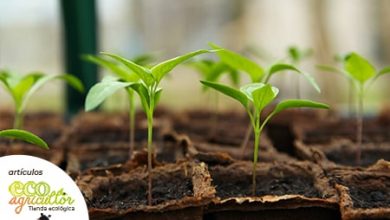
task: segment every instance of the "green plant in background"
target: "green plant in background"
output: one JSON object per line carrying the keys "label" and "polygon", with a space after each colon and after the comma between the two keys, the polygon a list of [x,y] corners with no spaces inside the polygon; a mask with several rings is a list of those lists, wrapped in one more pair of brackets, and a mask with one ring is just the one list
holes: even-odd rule
{"label": "green plant in background", "polygon": [[15,110],[14,128],[19,129],[23,127],[23,123],[24,111],[26,107],[28,101],[33,94],[40,88],[45,84],[50,81],[56,79],[60,79],[65,81],[80,92],[84,90],[82,83],[79,79],[69,74],[51,75],[46,75],[42,73],[38,72],[34,72],[23,76],[16,74],[4,70],[0,72],[0,80],[6,90],[11,96],[14,102]]}
{"label": "green plant in background", "polygon": [[345,56],[343,61],[344,65],[344,69],[340,69],[336,67],[322,65],[318,67],[325,71],[339,73],[346,77],[353,82],[354,90],[356,94],[357,100],[357,117],[356,121],[357,125],[356,142],[356,164],[359,165],[361,158],[361,150],[363,131],[363,122],[364,100],[364,96],[368,87],[377,79],[381,76],[390,73],[390,66],[384,68],[379,71],[378,72],[375,68],[367,59],[360,55],[354,52],[352,52]]}
{"label": "green plant in background", "polygon": [[[108,69],[111,73],[118,78],[107,77],[102,80],[102,82],[96,84],[90,91],[91,94],[97,94],[100,92],[99,98],[91,100],[91,96],[87,96],[85,104],[85,110],[88,111],[92,110],[99,106],[107,97],[113,95],[117,90],[124,89],[126,90],[129,106],[129,158],[131,158],[135,146],[135,122],[136,108],[134,96],[134,90],[129,87],[126,83],[138,82],[140,78],[139,79],[138,75],[121,63],[118,63],[117,61],[98,56],[92,55],[86,55],[82,57],[88,61],[92,62],[104,68]],[[133,58],[132,62],[137,63],[135,64],[146,66],[151,64],[155,59],[154,55],[148,54],[143,54]],[[102,96],[105,99],[101,99]]]}
{"label": "green plant in background", "polygon": [[0,137],[3,138],[17,139],[20,140],[33,144],[44,149],[48,150],[49,148],[46,142],[39,137],[27,131],[16,129],[6,129],[8,130],[4,130],[0,131]]}
{"label": "green plant in background", "polygon": [[[216,61],[209,59],[202,59],[200,60],[195,60],[188,63],[190,67],[192,67],[197,70],[203,80],[213,82],[219,81],[221,77],[225,74],[227,74],[231,83],[234,87],[239,87],[240,77],[239,72],[224,63],[220,61]],[[214,112],[210,121],[211,125],[211,137],[216,132],[218,121],[218,93],[216,92],[213,102],[214,106]],[[203,91],[206,92],[209,87],[203,87]]]}
{"label": "green plant in background", "polygon": [[153,135],[153,115],[161,94],[162,90],[159,86],[162,79],[178,65],[198,55],[206,53],[213,52],[209,50],[199,50],[164,61],[151,67],[142,66],[115,54],[107,53],[101,53],[112,58],[123,64],[127,68],[136,74],[139,78],[139,82],[122,82],[115,80],[105,80],[106,85],[102,85],[100,89],[91,89],[88,94],[89,98],[87,101],[86,105],[89,105],[88,102],[100,102],[114,92],[118,90],[118,87],[123,88],[129,87],[135,91],[139,95],[143,109],[146,114],[148,125],[148,139],[147,143],[148,155],[148,204],[152,205],[152,154],[154,151],[152,139]]}
{"label": "green plant in background", "polygon": [[[270,81],[271,77],[278,73],[285,71],[291,71],[302,75],[316,91],[320,92],[320,89],[313,77],[309,74],[300,70],[294,66],[290,64],[282,63],[278,62],[272,65],[265,69],[254,61],[248,58],[230,50],[221,47],[215,44],[211,43],[209,45],[214,49],[218,49],[217,54],[221,61],[225,63],[233,69],[246,73],[249,76],[252,83],[257,83],[261,82],[266,84]],[[249,124],[245,137],[241,145],[242,152],[244,152],[249,140],[252,131],[251,126],[253,125]],[[295,56],[303,56],[302,54]]]}
{"label": "green plant in background", "polygon": [[[310,58],[313,54],[313,50],[309,48],[310,49],[303,49],[299,48],[296,46],[290,46],[287,51],[288,56],[288,60],[290,61],[292,65],[296,66],[300,66],[300,65],[303,61],[304,60]],[[300,90],[300,78],[297,78],[296,81],[296,86],[295,84],[297,98],[298,98],[299,100],[301,91]]]}
{"label": "green plant in background", "polygon": [[322,108],[328,108],[328,106],[324,104],[307,100],[299,100],[295,99],[282,101],[278,103],[272,112],[262,121],[260,117],[263,110],[267,106],[277,97],[279,90],[269,84],[259,83],[253,83],[242,86],[239,90],[233,88],[225,85],[206,81],[200,81],[204,85],[210,87],[234,99],[241,103],[245,109],[250,119],[254,134],[254,152],[253,159],[252,182],[252,192],[255,196],[256,188],[256,166],[258,159],[260,136],[265,126],[273,116],[286,109],[299,107]]}

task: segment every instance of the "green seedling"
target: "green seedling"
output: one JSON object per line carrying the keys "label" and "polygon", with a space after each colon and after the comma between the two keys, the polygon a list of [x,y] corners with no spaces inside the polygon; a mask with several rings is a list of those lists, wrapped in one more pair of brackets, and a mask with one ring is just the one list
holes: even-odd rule
{"label": "green seedling", "polygon": [[[131,70],[121,63],[116,62],[115,60],[109,59],[103,57],[92,55],[87,55],[82,58],[88,61],[92,62],[104,68],[109,70],[117,78],[107,77],[102,80],[102,82],[98,83],[93,87],[91,89],[89,93],[94,94],[100,94],[97,99],[93,96],[87,95],[85,106],[85,110],[88,111],[92,110],[99,106],[107,97],[113,95],[117,90],[124,89],[126,91],[129,104],[129,158],[131,158],[135,146],[135,120],[136,108],[134,94],[134,90],[129,87],[126,83],[131,83],[138,82],[140,78]],[[149,54],[145,54],[133,58],[132,61],[139,65],[150,65],[150,63],[154,61],[154,56]],[[105,99],[101,99],[102,96]]]}
{"label": "green seedling", "polygon": [[[224,63],[220,61],[216,61],[209,59],[204,59],[200,60],[196,60],[188,64],[197,70],[201,77],[203,81],[217,82],[226,73],[229,77],[230,81],[233,86],[238,87],[240,80],[238,71],[230,67]],[[212,130],[211,131],[212,136],[216,132],[218,121],[218,94],[216,91],[215,95],[215,99],[213,101],[214,105],[214,112],[210,121]],[[209,87],[203,87],[203,91],[207,91]]]}
{"label": "green seedling", "polygon": [[20,140],[33,144],[41,148],[48,150],[49,148],[46,142],[39,137],[27,131],[16,129],[6,129],[8,130],[4,130],[0,131],[0,137],[3,138],[17,139]]}
{"label": "green seedling", "polygon": [[256,166],[258,159],[260,136],[265,126],[273,116],[284,110],[290,108],[305,107],[326,109],[329,107],[324,104],[307,100],[299,100],[295,99],[282,101],[278,103],[272,112],[262,121],[260,117],[263,110],[268,105],[277,97],[279,90],[269,84],[259,83],[253,83],[242,86],[239,90],[233,88],[225,85],[206,81],[200,81],[204,85],[210,87],[238,101],[245,109],[250,119],[254,134],[254,150],[253,159],[252,182],[252,192],[255,196],[256,188]]}
{"label": "green seedling", "polygon": [[153,133],[153,117],[155,108],[161,95],[162,89],[158,87],[162,79],[178,65],[198,55],[210,52],[210,50],[198,50],[175,58],[164,61],[151,67],[142,66],[115,54],[107,53],[101,53],[116,60],[124,65],[129,70],[135,73],[139,78],[139,82],[122,82],[115,80],[107,80],[105,85],[101,85],[101,89],[96,89],[89,91],[89,100],[86,101],[88,106],[88,102],[100,102],[120,88],[131,88],[139,95],[143,109],[146,114],[148,127],[148,139],[147,143],[148,155],[148,204],[152,205],[152,153],[154,152],[152,139]]}
{"label": "green seedling", "polygon": [[380,77],[386,74],[390,73],[390,66],[384,68],[379,71],[377,71],[373,65],[366,59],[360,55],[354,52],[346,55],[343,61],[344,65],[344,69],[340,69],[336,67],[322,65],[318,67],[325,71],[340,73],[352,82],[355,89],[357,100],[357,114],[356,121],[357,125],[356,142],[356,164],[359,165],[361,158],[361,150],[363,130],[363,122],[364,100],[364,96],[368,87],[376,80]]}
{"label": "green seedling", "polygon": [[[302,75],[316,91],[320,92],[320,88],[312,76],[309,74],[300,70],[294,66],[290,64],[282,63],[276,63],[265,69],[254,61],[248,58],[237,53],[221,47],[210,42],[210,46],[215,49],[218,49],[217,54],[221,60],[235,70],[243,72],[247,74],[250,78],[252,83],[257,83],[261,82],[266,84],[270,81],[271,77],[278,73],[285,71],[291,71]],[[248,128],[241,146],[243,154],[248,143],[252,130],[252,125],[248,125]]]}
{"label": "green seedling", "polygon": [[[288,56],[288,60],[290,61],[292,65],[296,66],[300,66],[301,63],[306,59],[307,59],[312,56],[313,52],[311,49],[301,49],[295,46],[290,46],[287,51]],[[297,97],[299,100],[300,96],[300,78],[297,78],[296,83],[296,89]]]}
{"label": "green seedling", "polygon": [[14,102],[15,110],[14,128],[19,129],[23,127],[23,123],[24,111],[26,107],[28,101],[33,94],[40,88],[45,84],[50,81],[56,79],[60,79],[65,81],[73,87],[81,92],[84,90],[83,85],[79,79],[69,74],[51,75],[46,75],[42,73],[36,72],[28,74],[24,76],[17,75],[12,73],[8,71],[0,71],[0,80],[6,90],[11,96]]}

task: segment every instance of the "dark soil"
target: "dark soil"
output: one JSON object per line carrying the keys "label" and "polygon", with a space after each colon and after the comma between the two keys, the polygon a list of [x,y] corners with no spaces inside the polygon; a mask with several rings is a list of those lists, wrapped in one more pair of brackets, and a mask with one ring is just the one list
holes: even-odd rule
{"label": "dark soil", "polygon": [[[279,196],[289,194],[297,194],[308,197],[318,198],[322,196],[314,186],[313,179],[309,176],[292,174],[283,170],[279,170],[277,169],[272,169],[264,175],[257,175],[256,180],[256,196],[273,195],[277,195]],[[252,196],[252,175],[243,173],[239,170],[228,170],[219,166],[209,168],[211,175],[213,179],[213,183],[216,187],[218,196],[222,199],[232,197]]]}
{"label": "dark soil", "polygon": [[[89,207],[100,208],[112,208],[118,210],[124,210],[130,208],[136,208],[142,205],[147,205],[147,178],[143,179],[131,179],[128,181],[124,181],[119,178],[115,178],[109,183],[100,186],[94,193],[94,199],[88,202]],[[153,188],[152,192],[153,198],[152,204],[155,205],[171,200],[178,200],[187,196],[193,196],[193,188],[191,176],[185,176],[182,170],[167,174],[169,175],[163,173],[155,174],[153,178]]]}
{"label": "dark soil", "polygon": [[[361,160],[359,166],[366,167],[376,163],[379,159],[383,159],[389,161],[390,161],[390,148],[388,149],[378,148],[376,149],[362,149],[361,158]],[[341,149],[341,151],[333,151],[327,152],[325,153],[327,157],[329,160],[341,165],[353,166],[357,166],[356,161],[356,152],[355,150],[345,149],[346,150]]]}
{"label": "dark soil", "polygon": [[[301,137],[304,143],[310,144],[327,143],[333,138],[346,138],[356,142],[356,119],[341,119],[340,121],[334,122],[319,125],[302,132],[303,136]],[[364,143],[372,142],[377,143],[390,141],[390,123],[384,123],[376,119],[364,119],[363,140]]]}
{"label": "dark soil", "polygon": [[[353,201],[353,206],[356,208],[377,208],[390,207],[390,192],[389,188],[385,189],[372,188],[358,187],[349,187],[349,189],[350,195]],[[385,180],[388,181],[390,180]]]}

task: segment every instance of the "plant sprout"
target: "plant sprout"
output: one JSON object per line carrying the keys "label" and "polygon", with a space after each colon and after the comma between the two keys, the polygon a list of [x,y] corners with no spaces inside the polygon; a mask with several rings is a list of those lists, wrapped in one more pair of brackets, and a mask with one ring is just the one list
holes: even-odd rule
{"label": "plant sprout", "polygon": [[364,96],[368,87],[377,79],[385,74],[390,73],[390,66],[384,68],[379,71],[377,71],[373,65],[366,59],[362,56],[354,52],[353,52],[345,56],[343,63],[344,63],[344,69],[340,69],[336,67],[322,65],[318,67],[325,71],[340,73],[348,79],[352,81],[355,88],[357,99],[357,114],[356,121],[357,125],[356,142],[356,164],[359,165],[361,158],[361,150],[363,131],[363,122],[364,100]]}
{"label": "plant sprout", "polygon": [[[136,74],[121,63],[118,63],[113,60],[108,59],[98,56],[91,55],[87,55],[83,57],[83,58],[98,65],[111,71],[118,79],[110,77],[105,77],[102,81],[91,88],[90,93],[96,93],[100,91],[100,97],[104,97],[104,99],[100,99],[91,100],[91,96],[87,95],[85,105],[85,110],[88,111],[92,110],[99,106],[108,96],[110,96],[120,89],[125,89],[127,96],[129,104],[129,159],[134,151],[135,139],[135,119],[136,109],[134,95],[134,90],[129,87],[126,83],[138,82],[139,78],[137,74]],[[133,62],[139,65],[149,65],[154,59],[153,55],[148,54],[144,54],[133,58]],[[109,82],[111,81],[118,81],[116,82]]]}
{"label": "plant sprout", "polygon": [[[231,84],[238,88],[240,79],[238,71],[237,71],[224,63],[220,61],[216,61],[209,59],[204,59],[200,60],[196,60],[189,63],[189,65],[197,70],[204,81],[217,82],[224,74],[228,74]],[[216,131],[218,120],[218,94],[216,91],[215,96],[215,100],[213,101],[215,105],[215,112],[212,117],[210,121],[212,130],[210,134],[214,134]],[[207,91],[208,87],[203,87],[203,91]]]}
{"label": "plant sprout", "polygon": [[[304,60],[312,56],[313,52],[311,49],[301,49],[295,46],[290,46],[287,51],[289,61],[295,66],[299,66],[302,62]],[[300,96],[300,78],[297,78],[296,83],[296,89],[297,97],[299,100]]]}
{"label": "plant sprout", "polygon": [[103,54],[112,58],[123,64],[128,69],[136,74],[139,78],[139,82],[122,82],[114,80],[106,80],[104,85],[101,83],[101,89],[95,89],[90,91],[88,95],[87,106],[89,102],[99,102],[107,97],[111,94],[119,89],[128,87],[134,90],[139,95],[143,109],[146,114],[148,127],[148,139],[147,143],[148,155],[148,204],[152,206],[152,153],[154,152],[152,139],[153,133],[153,115],[161,94],[162,90],[159,86],[160,83],[163,78],[178,65],[186,61],[195,56],[214,51],[206,50],[199,50],[164,61],[151,67],[147,67],[139,65],[118,55],[103,52]]}
{"label": "plant sprout", "polygon": [[39,137],[27,131],[16,129],[6,129],[8,130],[4,130],[0,131],[0,137],[5,138],[18,139],[35,145],[41,148],[48,150],[49,148],[46,142]]}
{"label": "plant sprout", "polygon": [[[320,88],[311,75],[307,73],[300,70],[294,66],[290,64],[282,63],[276,63],[265,69],[254,61],[248,58],[237,53],[221,47],[210,42],[210,46],[215,49],[218,49],[217,54],[221,60],[235,70],[244,72],[249,76],[252,83],[257,83],[261,82],[266,84],[270,81],[271,77],[278,73],[288,70],[304,76],[304,77],[316,91],[320,92]],[[241,145],[243,154],[248,143],[252,131],[251,127],[253,126],[249,123],[245,137]]]}
{"label": "plant sprout", "polygon": [[256,166],[258,159],[259,146],[261,133],[265,126],[272,117],[282,111],[289,108],[303,107],[318,108],[328,108],[328,106],[324,104],[307,100],[299,100],[295,99],[282,101],[278,103],[272,112],[262,122],[260,117],[263,110],[268,105],[277,97],[279,90],[269,84],[259,83],[253,83],[242,86],[239,90],[233,88],[225,85],[206,81],[200,81],[204,85],[210,87],[240,102],[245,109],[250,119],[254,134],[254,150],[253,159],[252,182],[252,192],[255,196],[256,188]]}
{"label": "plant sprout", "polygon": [[31,73],[24,76],[17,75],[12,73],[8,71],[0,71],[0,80],[5,88],[9,93],[13,100],[15,108],[15,115],[14,124],[13,128],[18,129],[23,128],[23,123],[24,111],[28,101],[33,94],[40,88],[49,81],[56,79],[60,79],[65,81],[73,87],[79,91],[82,92],[84,88],[80,80],[77,78],[69,74],[51,75],[46,75],[42,73],[36,72]]}

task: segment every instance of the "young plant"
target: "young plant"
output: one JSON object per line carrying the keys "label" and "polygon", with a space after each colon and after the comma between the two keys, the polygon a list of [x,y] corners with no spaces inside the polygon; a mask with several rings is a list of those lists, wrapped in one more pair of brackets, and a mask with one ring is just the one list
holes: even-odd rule
{"label": "young plant", "polygon": [[73,87],[81,92],[84,90],[83,85],[79,79],[69,74],[53,75],[46,75],[42,73],[36,72],[28,74],[24,76],[17,75],[12,73],[8,71],[0,71],[0,79],[6,91],[8,91],[12,98],[15,106],[15,111],[14,128],[19,129],[23,127],[23,123],[24,111],[28,101],[33,94],[40,88],[45,84],[50,81],[56,79],[60,79],[65,81]]}
{"label": "young plant", "polygon": [[[226,73],[229,77],[230,81],[233,86],[238,87],[240,79],[238,71],[230,67],[224,63],[220,61],[216,61],[209,59],[204,59],[200,60],[196,60],[189,63],[189,65],[197,70],[201,77],[205,81],[216,82]],[[218,118],[218,93],[215,93],[215,98],[213,102],[215,104],[214,108],[214,112],[210,121],[212,130],[211,131],[211,135],[215,134],[217,128]],[[203,91],[207,91],[208,87],[203,87]]]}
{"label": "young plant", "polygon": [[[285,71],[291,71],[303,75],[306,80],[311,84],[316,91],[320,92],[320,89],[313,77],[309,74],[300,70],[294,66],[290,64],[282,63],[276,63],[265,69],[254,61],[248,58],[237,53],[221,47],[210,42],[210,46],[215,49],[218,49],[217,54],[221,61],[225,63],[232,68],[238,71],[246,73],[250,78],[252,83],[257,83],[261,82],[266,84],[270,81],[271,77],[278,73]],[[242,152],[244,153],[250,137],[252,131],[251,124],[249,124],[245,137],[241,145]]]}
{"label": "young plant", "polygon": [[373,65],[366,59],[360,55],[354,52],[353,52],[345,56],[343,63],[344,63],[344,69],[340,69],[336,67],[322,65],[319,67],[323,70],[339,73],[346,77],[353,82],[355,89],[357,100],[357,114],[356,121],[357,125],[356,142],[356,164],[359,165],[361,158],[361,150],[363,131],[363,122],[364,100],[364,96],[368,87],[376,80],[380,77],[386,74],[390,73],[390,66],[384,68],[379,71],[377,71]]}
{"label": "young plant", "polygon": [[46,142],[39,137],[27,131],[16,129],[6,129],[8,130],[4,130],[0,131],[0,138],[5,138],[16,139],[24,141],[35,145],[41,148],[48,150],[49,148]]}
{"label": "young plant", "polygon": [[153,117],[155,108],[159,100],[162,90],[159,86],[160,83],[163,78],[178,65],[198,55],[210,52],[210,50],[198,50],[175,58],[164,61],[152,67],[141,66],[131,61],[117,55],[109,53],[101,53],[112,58],[123,64],[129,70],[135,73],[139,78],[139,82],[122,82],[111,80],[106,81],[107,85],[102,86],[101,90],[97,89],[89,92],[90,100],[94,100],[96,102],[103,100],[118,89],[118,87],[122,88],[126,88],[128,87],[132,89],[139,95],[143,109],[146,114],[148,126],[148,139],[147,143],[148,155],[148,204],[152,206],[152,153],[154,152],[152,139],[153,135]]}
{"label": "young plant", "polygon": [[[313,52],[311,49],[301,49],[295,46],[290,46],[287,51],[288,56],[288,60],[290,61],[292,65],[297,66],[299,66],[302,62],[304,60],[312,56]],[[295,87],[296,87],[297,98],[299,99],[300,97],[300,78],[297,78]]]}
{"label": "young plant", "polygon": [[328,106],[324,104],[307,100],[285,100],[278,103],[272,112],[262,121],[260,117],[263,110],[267,106],[277,97],[279,90],[269,84],[259,83],[253,83],[242,86],[239,90],[233,88],[225,85],[206,81],[200,81],[204,85],[210,87],[238,101],[245,109],[250,119],[254,134],[254,150],[253,159],[252,182],[252,192],[255,196],[256,188],[256,166],[258,159],[259,146],[261,133],[265,126],[273,116],[286,109],[299,107],[322,108],[328,108]]}
{"label": "young plant", "polygon": [[[83,58],[100,66],[107,69],[114,75],[119,79],[117,79],[108,77],[102,80],[102,82],[98,83],[94,86],[91,89],[86,98],[85,107],[85,111],[90,111],[94,109],[100,105],[107,97],[113,95],[117,90],[124,89],[126,91],[129,104],[129,158],[131,158],[135,146],[135,118],[136,110],[134,94],[134,90],[129,87],[126,83],[138,82],[139,78],[137,74],[127,68],[121,63],[116,62],[115,60],[109,59],[103,57],[92,55],[87,55],[83,57]],[[154,61],[154,56],[149,54],[145,54],[132,58],[133,62],[139,65],[150,65],[150,63]],[[91,100],[91,96],[89,94],[95,94],[100,92],[99,97],[104,97],[104,99],[99,99]]]}

